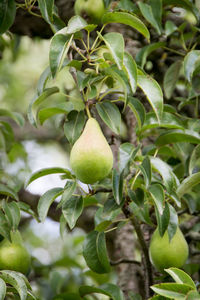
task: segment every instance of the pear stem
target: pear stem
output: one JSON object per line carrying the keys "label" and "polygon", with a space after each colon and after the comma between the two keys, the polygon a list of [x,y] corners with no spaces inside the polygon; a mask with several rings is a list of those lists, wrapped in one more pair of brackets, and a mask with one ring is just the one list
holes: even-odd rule
{"label": "pear stem", "polygon": [[89,119],[90,118],[92,117],[90,113],[89,106],[88,108],[88,103],[86,103],[86,111]]}

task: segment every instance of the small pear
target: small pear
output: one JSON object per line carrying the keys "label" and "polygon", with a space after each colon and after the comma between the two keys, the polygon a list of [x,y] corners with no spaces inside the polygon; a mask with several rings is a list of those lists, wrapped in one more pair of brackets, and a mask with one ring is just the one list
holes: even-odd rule
{"label": "small pear", "polygon": [[153,264],[158,270],[162,272],[166,269],[171,267],[175,267],[180,268],[183,266],[186,261],[188,257],[188,245],[179,227],[178,226],[175,234],[172,238],[170,242],[169,239],[168,231],[167,230],[161,238],[159,231],[156,229],[152,236],[150,244],[149,253],[150,251],[150,257]]}
{"label": "small pear", "polygon": [[91,184],[103,179],[109,174],[113,166],[113,155],[111,149],[106,140],[97,121],[93,118],[89,118],[83,131],[80,137],[75,143],[72,148],[70,156],[70,163],[71,167],[75,174],[78,179],[84,183]]}

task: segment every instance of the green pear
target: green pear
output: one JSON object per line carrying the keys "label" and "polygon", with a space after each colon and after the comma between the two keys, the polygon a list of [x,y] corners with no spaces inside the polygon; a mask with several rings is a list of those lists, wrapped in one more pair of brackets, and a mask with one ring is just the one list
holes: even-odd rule
{"label": "green pear", "polygon": [[166,230],[165,234],[161,237],[159,232],[157,228],[152,236],[150,244],[149,253],[150,251],[150,257],[153,264],[158,270],[162,272],[166,269],[170,267],[174,267],[181,268],[185,263],[188,257],[188,245],[180,229],[177,226],[177,230],[170,242],[169,239],[168,231]]}
{"label": "green pear", "polygon": [[93,118],[89,118],[83,131],[80,137],[75,143],[72,148],[70,156],[70,163],[71,167],[75,174],[78,179],[84,183],[91,184],[103,179],[109,174],[113,166],[113,155],[111,149],[106,140],[97,121]]}
{"label": "green pear", "polygon": [[89,21],[92,23],[99,24],[104,13],[105,13],[105,9],[104,2],[103,0],[76,0],[74,8],[76,16],[77,15],[83,16],[86,15],[89,17]]}

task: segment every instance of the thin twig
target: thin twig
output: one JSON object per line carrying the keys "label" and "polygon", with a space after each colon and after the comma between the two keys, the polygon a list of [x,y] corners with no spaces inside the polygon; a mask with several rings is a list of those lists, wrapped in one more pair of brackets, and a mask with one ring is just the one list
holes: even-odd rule
{"label": "thin twig", "polygon": [[141,263],[135,260],[124,259],[120,259],[116,261],[110,261],[111,266],[115,266],[121,264],[135,264],[139,266],[141,266]]}

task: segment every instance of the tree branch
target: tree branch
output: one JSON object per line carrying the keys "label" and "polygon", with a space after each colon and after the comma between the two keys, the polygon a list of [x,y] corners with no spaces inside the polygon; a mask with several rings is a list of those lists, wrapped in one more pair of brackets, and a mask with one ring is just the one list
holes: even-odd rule
{"label": "tree branch", "polygon": [[110,261],[111,266],[115,266],[121,264],[134,264],[140,266],[141,266],[141,263],[135,260],[124,259],[120,259],[116,261]]}

